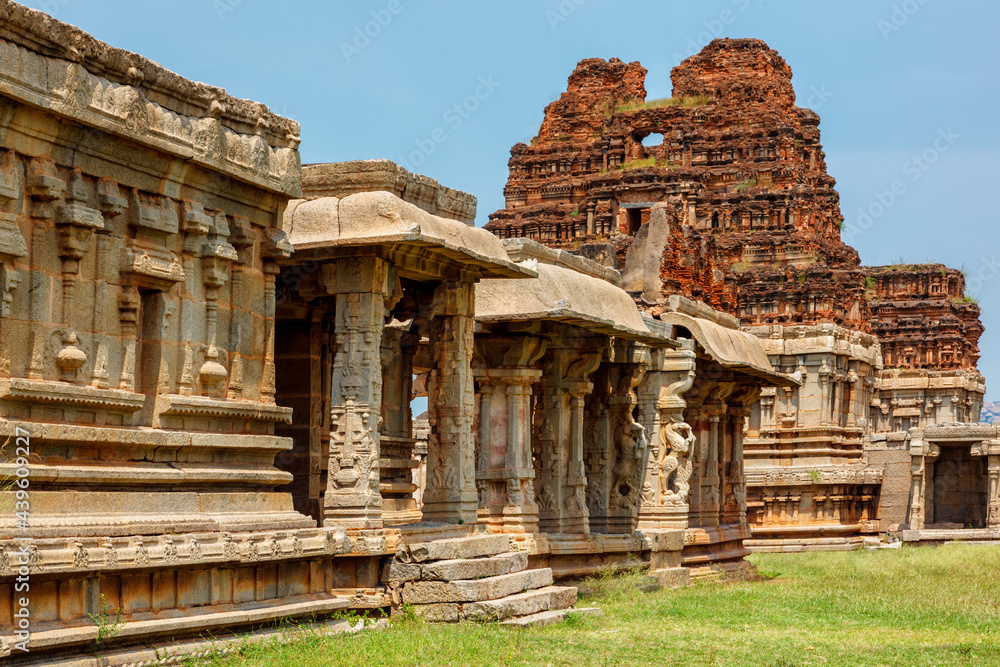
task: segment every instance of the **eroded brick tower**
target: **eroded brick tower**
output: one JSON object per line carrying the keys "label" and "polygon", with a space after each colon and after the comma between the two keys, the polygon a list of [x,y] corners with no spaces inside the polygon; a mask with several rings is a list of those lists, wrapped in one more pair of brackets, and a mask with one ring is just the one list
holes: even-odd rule
{"label": "eroded brick tower", "polygon": [[748,488],[747,507],[757,549],[850,548],[860,545],[863,534],[906,526],[908,483],[907,431],[937,421],[972,421],[978,413],[985,387],[977,370],[980,309],[965,296],[962,274],[942,266],[862,267],[856,250],[841,240],[842,217],[834,179],[827,174],[816,112],[796,106],[789,65],[760,39],[719,39],[672,69],[673,95],[668,99],[646,101],[645,70],[639,63],[594,59],[580,61],[560,99],[549,105],[536,139],[512,147],[505,208],[491,215],[487,229],[502,237],[526,237],[594,259],[623,272],[623,284],[643,309],[655,316],[668,309],[668,296],[680,293],[738,317],[743,327],[763,339],[774,369],[799,377],[800,388],[766,389],[748,419],[745,445]]}

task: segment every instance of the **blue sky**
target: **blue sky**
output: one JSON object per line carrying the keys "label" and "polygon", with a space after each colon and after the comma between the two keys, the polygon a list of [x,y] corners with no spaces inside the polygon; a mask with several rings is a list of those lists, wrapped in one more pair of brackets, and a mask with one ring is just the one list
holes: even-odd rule
{"label": "blue sky", "polygon": [[[716,37],[761,37],[791,65],[799,104],[817,110],[830,173],[837,179],[848,237],[866,264],[937,261],[965,270],[984,313],[981,368],[989,383],[987,399],[1000,401],[1000,206],[992,201],[1000,174],[1000,69],[1000,3],[987,0],[708,0],[693,1],[613,0],[375,0],[348,2],[309,0],[176,0],[156,3],[131,0],[43,0],[24,3],[84,29],[109,44],[141,53],[186,77],[226,88],[231,94],[259,101],[301,122],[303,163],[387,157],[479,197],[479,224],[501,206],[510,146],[535,135],[546,104],[565,90],[566,79],[580,58],[598,57],[640,61],[649,71],[646,85],[650,98],[670,96],[669,69]],[[474,111],[453,109],[478,93]]]}

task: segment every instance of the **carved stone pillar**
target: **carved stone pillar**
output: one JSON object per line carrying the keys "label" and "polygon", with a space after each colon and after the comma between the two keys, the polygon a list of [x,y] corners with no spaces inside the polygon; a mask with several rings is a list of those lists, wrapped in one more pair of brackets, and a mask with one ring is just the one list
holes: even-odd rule
{"label": "carved stone pillar", "polygon": [[[759,400],[760,388],[753,386],[741,388],[731,396],[728,402],[728,415],[730,434],[726,465],[724,469],[724,482],[725,494],[722,521],[726,524],[746,524],[746,504],[747,494],[746,477],[744,473],[744,425],[751,412],[751,406]],[[797,512],[798,504],[793,508]]]}
{"label": "carved stone pillar", "polygon": [[328,481],[323,503],[324,526],[341,526],[354,531],[382,528],[382,499],[379,492],[380,460],[378,417],[381,409],[382,374],[380,348],[386,312],[386,300],[394,283],[393,268],[384,260],[373,257],[356,257],[323,265],[323,277],[328,293],[336,296],[334,333],[336,349],[331,377],[331,432]]}
{"label": "carved stone pillar", "polygon": [[443,283],[435,290],[430,342],[433,365],[428,380],[430,434],[428,444],[428,477],[424,495],[423,515],[425,521],[451,523],[476,523],[478,501],[475,482],[475,458],[472,426],[474,419],[475,399],[471,364],[473,355],[474,287],[472,283]]}
{"label": "carved stone pillar", "polygon": [[684,414],[691,424],[694,440],[691,452],[692,472],[689,493],[689,527],[697,527],[702,525],[704,498],[703,479],[705,475],[705,462],[707,455],[709,437],[708,416],[704,408],[700,406],[696,409],[687,409]]}
{"label": "carved stone pillar", "polygon": [[616,363],[608,364],[611,391],[607,398],[610,441],[607,499],[607,511],[600,528],[592,515],[591,522],[593,531],[621,534],[631,534],[635,529],[638,518],[638,508],[642,497],[646,463],[648,455],[648,428],[633,418],[633,410],[637,403],[636,389],[648,368],[648,357],[644,353],[638,363]]}
{"label": "carved stone pillar", "polygon": [[275,368],[274,355],[276,283],[276,277],[280,271],[276,259],[290,256],[293,248],[282,230],[267,230],[262,244],[261,253],[265,259],[263,263],[265,298],[265,312],[264,316],[265,334],[265,356],[263,366],[260,392],[262,399],[273,402],[275,393]]}
{"label": "carved stone pillar", "polygon": [[476,481],[480,496],[479,522],[490,527],[493,532],[516,533],[532,533],[538,531],[538,508],[535,498],[531,442],[531,406],[532,386],[542,375],[542,371],[532,367],[545,352],[546,341],[540,338],[525,336],[484,336],[476,338],[476,367],[474,374],[480,387],[479,450],[476,474]]}
{"label": "carved stone pillar", "polygon": [[652,370],[646,373],[638,391],[639,420],[646,427],[649,441],[649,451],[637,525],[641,529],[686,528],[689,524],[689,497],[693,458],[696,439],[684,417],[686,402],[681,396],[691,388],[695,379],[696,355],[688,350],[667,351],[659,350],[652,354]]}
{"label": "carved stone pillar", "polygon": [[562,525],[566,532],[586,534],[590,532],[589,513],[586,504],[586,469],[584,461],[584,434],[583,430],[585,397],[593,388],[589,382],[579,381],[571,383],[568,387],[570,414],[570,429],[568,443],[566,473],[564,489],[564,509]]}
{"label": "carved stone pillar", "polygon": [[724,442],[723,423],[722,417],[725,413],[725,404],[720,402],[708,403],[708,437],[702,482],[702,489],[701,526],[715,526],[719,525],[721,502],[720,448]]}
{"label": "carved stone pillar", "polygon": [[[1000,529],[1000,454],[992,454],[988,456],[988,466],[987,527],[995,531]],[[1000,451],[1000,442],[992,449]]]}
{"label": "carved stone pillar", "polygon": [[612,364],[603,363],[591,376],[593,390],[586,399],[585,414],[585,440],[584,453],[587,476],[586,500],[591,531],[598,533],[608,533],[609,502],[611,498],[612,469],[614,462],[614,448],[612,438],[612,422],[610,412],[610,404],[612,385],[610,376]]}
{"label": "carved stone pillar", "polygon": [[575,346],[552,349],[542,362],[543,374],[540,384],[541,389],[533,424],[533,447],[538,465],[536,488],[540,531],[556,533],[589,533],[589,515],[586,502],[586,477],[584,459],[584,397],[594,389],[589,377],[597,368],[602,358],[602,351],[583,351]]}

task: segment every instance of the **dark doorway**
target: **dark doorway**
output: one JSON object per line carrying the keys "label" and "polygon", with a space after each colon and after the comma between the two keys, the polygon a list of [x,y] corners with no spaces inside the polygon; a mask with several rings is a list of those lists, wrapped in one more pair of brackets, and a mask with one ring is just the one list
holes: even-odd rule
{"label": "dark doorway", "polygon": [[643,215],[643,209],[639,208],[627,208],[627,228],[626,233],[630,236],[635,236],[641,227]]}
{"label": "dark doorway", "polygon": [[988,485],[987,462],[985,457],[972,457],[970,445],[963,446],[941,446],[941,452],[934,464],[933,497],[933,524],[958,524],[964,528],[984,528],[986,524],[988,498],[987,493]]}

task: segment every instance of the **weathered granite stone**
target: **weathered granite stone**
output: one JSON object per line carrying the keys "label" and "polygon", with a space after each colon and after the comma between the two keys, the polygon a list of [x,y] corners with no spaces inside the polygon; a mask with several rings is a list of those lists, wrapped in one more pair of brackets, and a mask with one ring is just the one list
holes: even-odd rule
{"label": "weathered granite stone", "polygon": [[405,581],[414,581],[422,578],[422,567],[418,564],[402,563],[394,561],[386,564],[382,577],[383,581],[390,583]]}
{"label": "weathered granite stone", "polygon": [[601,609],[594,607],[586,607],[584,608],[576,608],[568,610],[556,610],[541,612],[517,618],[509,619],[501,622],[502,625],[510,625],[518,627],[542,627],[564,621],[571,615],[578,615],[584,617],[590,617],[597,618],[602,616]]}
{"label": "weathered granite stone", "polygon": [[478,558],[484,556],[493,556],[510,551],[510,538],[505,535],[478,535],[474,537],[440,540],[434,542],[413,544],[408,546],[409,555],[413,562],[420,563],[428,561]]}
{"label": "weathered granite stone", "polygon": [[465,619],[479,621],[502,620],[514,617],[522,617],[544,611],[570,608],[576,603],[577,589],[573,587],[549,586],[543,588],[514,595],[501,599],[470,603],[462,606],[462,613]]}
{"label": "weathered granite stone", "polygon": [[477,579],[502,575],[519,572],[528,568],[528,554],[524,552],[512,552],[485,558],[445,560],[419,566],[413,565],[408,567],[420,567],[420,573],[419,578],[423,580],[433,580],[448,581]]}
{"label": "weathered granite stone", "polygon": [[419,581],[406,583],[402,591],[402,601],[408,604],[428,604],[446,602],[473,602],[498,599],[528,590],[549,586],[553,581],[551,569],[545,568],[524,571],[480,579],[447,581]]}

